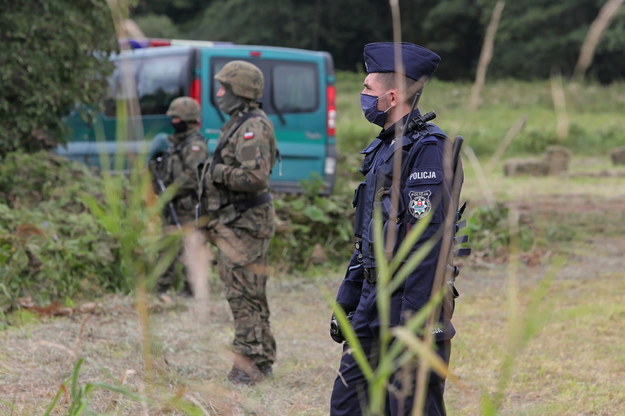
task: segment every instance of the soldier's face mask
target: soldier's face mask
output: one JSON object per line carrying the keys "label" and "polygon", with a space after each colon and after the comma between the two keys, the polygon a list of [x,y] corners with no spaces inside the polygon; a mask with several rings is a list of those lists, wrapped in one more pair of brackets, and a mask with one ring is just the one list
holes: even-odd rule
{"label": "soldier's face mask", "polygon": [[224,86],[225,92],[223,95],[216,97],[216,101],[218,106],[221,111],[227,114],[232,114],[245,103],[239,96],[234,94],[230,88]]}
{"label": "soldier's face mask", "polygon": [[365,117],[368,121],[381,127],[384,127],[385,123],[386,123],[388,111],[393,107],[389,106],[386,110],[382,111],[377,109],[379,99],[387,95],[390,91],[377,97],[366,94],[361,94],[361,107],[363,111]]}
{"label": "soldier's face mask", "polygon": [[180,133],[184,132],[188,129],[188,125],[186,121],[183,121],[178,118],[174,118],[171,120],[171,124],[173,128],[175,133]]}

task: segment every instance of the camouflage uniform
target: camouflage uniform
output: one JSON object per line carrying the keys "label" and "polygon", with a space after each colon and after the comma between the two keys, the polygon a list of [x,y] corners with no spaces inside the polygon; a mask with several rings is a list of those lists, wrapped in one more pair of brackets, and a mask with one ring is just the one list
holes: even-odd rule
{"label": "camouflage uniform", "polygon": [[176,194],[172,200],[177,215],[182,225],[195,220],[195,206],[197,202],[197,168],[198,164],[204,162],[208,156],[208,151],[205,138],[199,132],[199,126],[196,125],[183,132],[170,135],[168,139],[172,144],[168,149],[167,153],[165,173],[163,179],[166,185],[176,184],[177,189]]}
{"label": "camouflage uniform", "polygon": [[[179,118],[183,123],[183,130],[172,134],[167,138],[171,145],[167,150],[164,169],[162,176],[163,181],[167,186],[174,185],[178,188],[172,201],[175,211],[182,226],[195,220],[195,206],[198,200],[197,191],[197,168],[198,164],[205,161],[208,156],[208,150],[205,138],[200,134],[198,122],[200,117],[199,106],[191,97],[180,97],[172,101],[166,115]],[[159,281],[159,291],[165,291],[174,284],[174,264],[164,274]],[[167,220],[172,226],[175,221],[166,213]]]}
{"label": "camouflage uniform", "polygon": [[[268,189],[270,172],[275,162],[276,144],[273,126],[256,101],[262,94],[262,73],[250,63],[234,61],[227,64],[215,77],[240,99],[240,106],[230,113],[231,118],[222,128],[215,154],[206,171],[201,199],[206,218],[206,238],[219,248],[218,259],[220,274],[226,288],[226,294],[234,319],[234,334],[233,349],[236,354],[255,366],[265,376],[269,375],[276,355],[276,343],[270,328],[269,318],[270,314],[265,291],[268,276],[267,267],[267,257],[269,242],[275,231],[275,212]],[[254,383],[254,374],[250,374]]]}

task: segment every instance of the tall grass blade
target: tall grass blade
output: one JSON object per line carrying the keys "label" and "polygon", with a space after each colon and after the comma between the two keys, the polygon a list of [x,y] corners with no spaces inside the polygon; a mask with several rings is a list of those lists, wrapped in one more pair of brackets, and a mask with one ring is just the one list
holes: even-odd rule
{"label": "tall grass blade", "polygon": [[552,98],[556,115],[556,135],[559,141],[563,141],[569,135],[570,123],[566,107],[566,98],[562,78],[560,74],[554,73],[551,78],[551,83],[550,81]]}
{"label": "tall grass blade", "polygon": [[594,53],[602,35],[615,17],[624,0],[608,0],[601,8],[597,17],[591,24],[589,30],[580,50],[580,54],[573,73],[573,80],[580,81],[583,79],[588,68],[591,64],[594,57]]}
{"label": "tall grass blade", "polygon": [[498,0],[494,7],[485,37],[477,68],[476,76],[471,93],[469,108],[472,111],[478,110],[481,91],[484,85],[488,66],[492,58],[495,37],[501,17],[506,1]]}

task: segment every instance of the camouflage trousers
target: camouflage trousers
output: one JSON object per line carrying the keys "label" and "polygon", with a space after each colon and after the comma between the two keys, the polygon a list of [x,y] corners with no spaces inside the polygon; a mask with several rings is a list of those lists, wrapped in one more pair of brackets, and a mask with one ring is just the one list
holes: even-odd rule
{"label": "camouflage trousers", "polygon": [[233,348],[234,352],[251,361],[259,367],[274,364],[276,353],[276,343],[270,327],[270,313],[266,295],[266,286],[268,277],[267,266],[267,259],[269,239],[265,238],[255,238],[243,229],[231,229],[219,224],[217,233],[209,233],[208,239],[219,247],[218,261],[220,277],[225,285],[226,297],[232,312],[234,323],[234,333]]}
{"label": "camouflage trousers", "polygon": [[[177,278],[177,269],[181,270],[184,277],[182,284],[182,289],[183,293],[191,294],[190,285],[186,276],[186,268],[183,261],[183,252],[184,248],[181,246],[178,251],[176,258],[169,266],[165,272],[159,277],[156,286],[158,292],[163,293],[175,287],[179,282]],[[187,216],[181,215],[179,219],[184,227],[187,227],[194,224],[195,220],[194,216],[186,215]],[[167,235],[169,227],[173,229],[174,225],[167,225],[163,231]]]}

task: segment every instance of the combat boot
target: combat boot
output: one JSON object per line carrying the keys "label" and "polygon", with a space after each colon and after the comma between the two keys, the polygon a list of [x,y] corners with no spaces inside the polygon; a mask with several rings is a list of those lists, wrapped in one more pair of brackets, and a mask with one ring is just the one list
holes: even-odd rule
{"label": "combat boot", "polygon": [[244,370],[238,366],[234,365],[228,375],[227,378],[231,383],[236,384],[253,385],[260,381],[264,380],[265,376],[262,372],[255,368],[254,369],[250,369],[249,373]]}
{"label": "combat boot", "polygon": [[240,384],[251,385],[256,382],[244,371],[238,367],[234,366],[229,373],[227,377],[228,381],[234,384]]}
{"label": "combat boot", "polygon": [[273,375],[272,366],[272,365],[268,363],[263,364],[257,365],[257,366],[259,370],[265,378],[268,378],[272,376]]}

